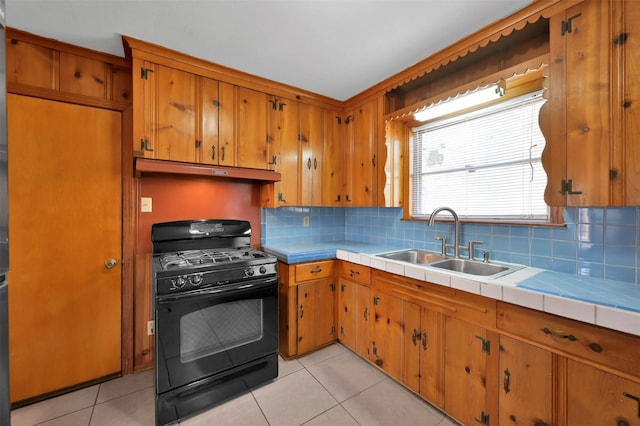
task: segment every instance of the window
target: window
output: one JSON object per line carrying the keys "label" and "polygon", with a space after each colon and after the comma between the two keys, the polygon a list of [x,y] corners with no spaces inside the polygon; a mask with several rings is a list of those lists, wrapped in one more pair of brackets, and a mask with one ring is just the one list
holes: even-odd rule
{"label": "window", "polygon": [[545,145],[545,140],[539,128],[538,117],[540,109],[544,102],[541,92],[535,92],[471,112],[434,121],[413,130],[413,137],[411,141],[411,211],[413,217],[427,216],[437,207],[446,206],[455,210],[460,217],[481,221],[549,221],[549,209],[543,200],[547,179],[541,163],[541,155]]}

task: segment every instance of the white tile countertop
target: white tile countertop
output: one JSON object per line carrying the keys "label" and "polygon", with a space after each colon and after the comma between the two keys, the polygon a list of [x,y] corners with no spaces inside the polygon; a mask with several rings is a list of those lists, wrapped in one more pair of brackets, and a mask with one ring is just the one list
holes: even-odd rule
{"label": "white tile countertop", "polygon": [[405,262],[382,258],[375,254],[397,250],[374,245],[344,241],[322,243],[296,244],[274,247],[264,246],[264,250],[277,256],[281,260],[288,263],[297,263],[318,260],[336,258],[367,266],[392,273],[449,287],[576,320],[640,336],[640,286],[630,283],[567,274],[530,267],[525,267],[509,274],[494,279],[449,271],[439,270],[433,267],[409,264]]}

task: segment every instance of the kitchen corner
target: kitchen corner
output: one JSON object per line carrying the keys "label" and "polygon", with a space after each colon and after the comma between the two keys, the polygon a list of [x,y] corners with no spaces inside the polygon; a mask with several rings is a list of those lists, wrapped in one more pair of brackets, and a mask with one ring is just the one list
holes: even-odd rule
{"label": "kitchen corner", "polygon": [[[493,280],[440,271],[382,258],[374,255],[402,248],[422,248],[437,252],[437,242],[433,242],[435,231],[425,229],[424,224],[400,223],[401,209],[348,209],[343,213],[333,209],[291,209],[287,211],[263,210],[263,228],[262,241],[264,250],[276,255],[283,262],[291,264],[328,259],[339,259],[400,275],[430,282],[568,318],[640,336],[640,288],[637,283],[600,276],[587,276],[584,269],[580,269],[581,274],[566,272],[556,265],[565,265],[569,260],[549,258],[549,267],[536,267],[537,252],[533,251],[527,255],[517,253],[507,256],[508,249],[499,245],[504,240],[497,225],[492,231],[491,255],[498,257],[497,261],[524,264],[525,268]],[[566,209],[567,229],[559,229],[556,235],[563,235],[582,228],[597,229],[581,222],[586,218],[600,217],[600,222],[604,224],[606,209]],[[312,222],[319,222],[319,231],[314,233],[307,228],[291,226],[298,214],[310,215],[315,213],[319,217],[312,217]],[[637,208],[609,209],[611,234],[624,224],[613,224],[613,217],[637,217]],[[546,241],[542,238],[530,237],[528,246],[546,245],[563,249],[570,241]],[[476,229],[481,225],[463,225],[464,240],[485,238],[472,238],[467,228]],[[550,230],[533,228],[525,231],[540,235]],[[626,231],[638,235],[637,225],[628,224]],[[437,233],[448,232],[449,225],[438,224]],[[524,230],[518,229],[513,234],[513,240],[518,241]],[[334,217],[344,213],[344,227],[340,230],[340,221]],[[584,236],[574,234],[577,247],[583,245],[580,241]],[[335,241],[320,241],[322,235],[335,238]],[[628,246],[627,250],[635,255],[638,246]],[[619,252],[618,246],[610,245],[611,253]],[[295,232],[307,233],[303,237]],[[578,254],[577,265],[581,264]],[[615,259],[607,259],[614,264]],[[339,239],[341,234],[347,238]]]}

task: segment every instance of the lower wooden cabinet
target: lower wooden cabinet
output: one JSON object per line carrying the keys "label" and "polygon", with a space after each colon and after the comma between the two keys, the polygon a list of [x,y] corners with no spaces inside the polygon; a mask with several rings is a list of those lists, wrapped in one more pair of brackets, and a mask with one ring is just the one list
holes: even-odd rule
{"label": "lower wooden cabinet", "polygon": [[500,336],[499,355],[499,372],[500,376],[499,389],[499,425],[535,425],[542,426],[555,424],[553,412],[554,380],[553,355],[550,351],[528,344],[507,336]]}
{"label": "lower wooden cabinet", "polygon": [[[640,382],[634,382],[577,361],[569,359],[567,363],[566,382],[566,426],[596,425],[629,426],[640,426]],[[635,361],[640,363],[640,358]]]}
{"label": "lower wooden cabinet", "polygon": [[492,424],[491,419],[497,417],[497,403],[495,403],[495,368],[498,356],[497,335],[477,325],[451,317],[445,317],[444,389],[445,402],[444,409],[452,416],[464,424],[468,425],[477,423],[487,425]]}
{"label": "lower wooden cabinet", "polygon": [[370,325],[369,320],[371,316],[370,299],[370,290],[368,286],[340,277],[338,283],[338,337],[341,343],[355,352],[365,359],[370,359]]}
{"label": "lower wooden cabinet", "polygon": [[285,358],[289,358],[302,355],[329,344],[337,339],[337,321],[336,308],[337,296],[334,260],[289,265],[279,262],[278,266],[279,274],[279,352]]}

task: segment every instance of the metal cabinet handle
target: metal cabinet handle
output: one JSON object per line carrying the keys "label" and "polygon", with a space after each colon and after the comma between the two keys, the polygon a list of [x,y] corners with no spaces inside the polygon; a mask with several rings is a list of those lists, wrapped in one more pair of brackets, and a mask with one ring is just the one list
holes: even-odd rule
{"label": "metal cabinet handle", "polygon": [[304,309],[303,305],[300,305],[300,316],[298,317],[303,318],[304,314]]}
{"label": "metal cabinet handle", "polygon": [[411,335],[413,345],[416,346],[418,345],[417,340],[420,335],[420,333],[414,328],[412,336]]}
{"label": "metal cabinet handle", "polygon": [[579,340],[578,338],[571,334],[562,334],[558,332],[551,331],[551,330],[545,327],[546,328],[539,329],[546,334],[550,335],[557,338],[566,339],[570,341],[575,341]]}
{"label": "metal cabinet handle", "polygon": [[316,170],[318,166],[318,163],[317,158],[314,158],[314,170]]}
{"label": "metal cabinet handle", "polygon": [[211,155],[210,155],[212,160],[215,160],[216,155],[215,154],[215,145],[212,145],[211,148]]}
{"label": "metal cabinet handle", "polygon": [[310,171],[311,168],[311,158],[308,158],[307,166]]}
{"label": "metal cabinet handle", "polygon": [[365,307],[363,314],[365,322],[366,321],[368,321],[368,307]]}
{"label": "metal cabinet handle", "polygon": [[626,392],[623,392],[623,396],[624,396],[633,400],[637,402],[638,406],[638,418],[640,418],[640,397],[630,394]]}
{"label": "metal cabinet handle", "polygon": [[317,267],[316,269],[310,271],[310,273],[315,274],[322,272],[322,269]]}
{"label": "metal cabinet handle", "polygon": [[360,275],[360,272],[356,270],[350,269],[350,275],[352,276],[356,275]]}
{"label": "metal cabinet handle", "polygon": [[223,146],[219,149],[221,149],[221,161],[225,161],[225,147]]}
{"label": "metal cabinet handle", "polygon": [[508,368],[504,372],[503,386],[505,393],[509,393],[510,391],[510,378],[511,374]]}
{"label": "metal cabinet handle", "polygon": [[427,340],[428,336],[426,332],[426,331],[422,333],[422,343],[423,351],[426,351],[427,349]]}
{"label": "metal cabinet handle", "polygon": [[111,269],[115,267],[117,264],[117,260],[112,258],[105,261],[105,266],[107,269]]}

